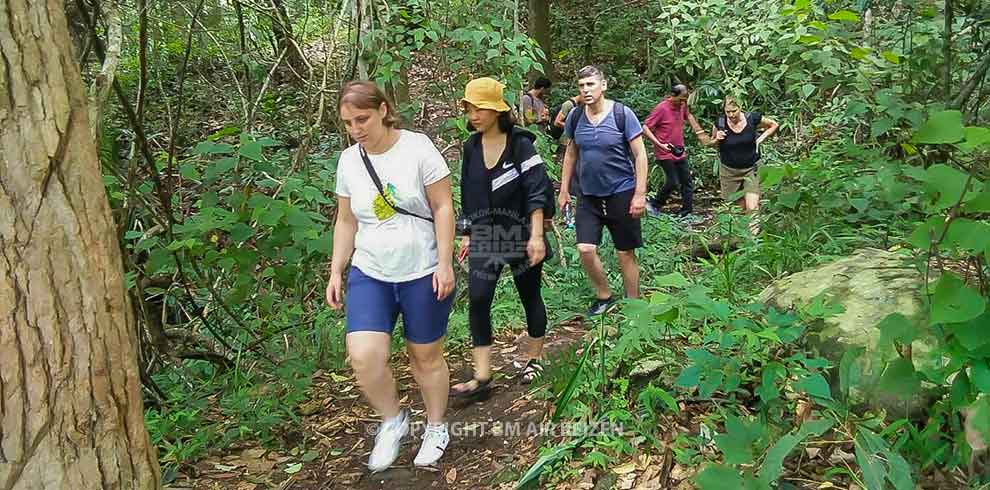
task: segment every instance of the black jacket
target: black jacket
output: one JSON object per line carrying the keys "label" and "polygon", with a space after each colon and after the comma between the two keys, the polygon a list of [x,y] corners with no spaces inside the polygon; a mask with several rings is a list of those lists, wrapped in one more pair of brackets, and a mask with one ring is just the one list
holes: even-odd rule
{"label": "black jacket", "polygon": [[[489,170],[485,165],[480,133],[472,134],[463,145],[461,176],[461,202],[463,216],[471,220],[472,240],[473,250],[476,238],[492,241],[528,241],[530,233],[530,213],[554,204],[547,202],[547,189],[551,185],[544,162],[534,147],[535,135],[521,127],[514,127],[509,133],[506,149],[496,166]],[[482,237],[476,232],[491,230],[491,226],[500,226],[504,233],[490,233]]]}

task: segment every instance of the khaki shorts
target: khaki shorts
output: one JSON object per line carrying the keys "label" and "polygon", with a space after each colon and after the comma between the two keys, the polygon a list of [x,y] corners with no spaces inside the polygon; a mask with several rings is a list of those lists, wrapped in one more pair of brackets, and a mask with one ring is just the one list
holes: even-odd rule
{"label": "khaki shorts", "polygon": [[737,169],[726,166],[720,163],[719,166],[719,178],[722,198],[727,200],[740,191],[744,191],[744,193],[751,193],[760,194],[760,189],[759,176],[757,175],[756,166],[744,169]]}

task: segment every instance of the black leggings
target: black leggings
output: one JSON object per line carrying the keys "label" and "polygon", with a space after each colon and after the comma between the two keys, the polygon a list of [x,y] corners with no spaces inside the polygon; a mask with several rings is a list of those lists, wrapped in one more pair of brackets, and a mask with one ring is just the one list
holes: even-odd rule
{"label": "black leggings", "polygon": [[670,197],[675,188],[679,187],[679,191],[681,195],[681,213],[691,213],[693,210],[693,181],[690,166],[686,158],[678,161],[664,160],[660,160],[660,164],[665,174],[665,181],[654,202],[658,207],[662,207]]}
{"label": "black leggings", "polygon": [[[491,309],[499,276],[504,264],[491,265],[482,260],[470,264],[469,285],[469,322],[474,346],[490,346],[492,342],[492,330]],[[526,315],[528,335],[533,338],[541,338],[545,335],[547,322],[546,308],[541,295],[542,262],[536,266],[527,268],[513,277],[514,282]]]}

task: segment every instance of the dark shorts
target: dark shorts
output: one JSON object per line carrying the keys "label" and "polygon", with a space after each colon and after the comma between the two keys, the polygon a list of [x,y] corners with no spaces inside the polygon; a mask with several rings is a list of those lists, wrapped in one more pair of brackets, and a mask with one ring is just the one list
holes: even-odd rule
{"label": "dark shorts", "polygon": [[642,234],[640,219],[632,216],[629,212],[630,205],[635,191],[633,189],[610,196],[604,197],[580,196],[575,217],[577,244],[590,244],[598,246],[601,242],[603,226],[608,228],[616,250],[623,251],[635,250],[643,245]]}
{"label": "dark shorts", "polygon": [[394,283],[377,280],[366,275],[357,268],[352,266],[348,276],[346,302],[346,332],[369,331],[391,334],[395,326],[398,314],[402,312],[404,337],[411,343],[420,344],[428,344],[436,341],[446,335],[449,315],[455,294],[451,293],[444,301],[437,301],[436,294],[433,290],[433,274],[409,281]]}

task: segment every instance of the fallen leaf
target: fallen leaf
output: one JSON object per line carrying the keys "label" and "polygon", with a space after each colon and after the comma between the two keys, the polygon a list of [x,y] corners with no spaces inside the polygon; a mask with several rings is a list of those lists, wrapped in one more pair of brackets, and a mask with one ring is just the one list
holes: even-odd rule
{"label": "fallen leaf", "polygon": [[631,461],[619,466],[612,469],[612,472],[618,475],[624,475],[636,470],[636,466],[635,462]]}
{"label": "fallen leaf", "polygon": [[618,483],[619,490],[628,490],[632,489],[636,479],[636,475],[630,473],[622,476]]}
{"label": "fallen leaf", "polygon": [[258,484],[249,482],[242,482],[237,485],[237,490],[256,490],[258,486]]}
{"label": "fallen leaf", "polygon": [[295,463],[288,466],[284,469],[284,472],[288,474],[294,474],[299,472],[302,468],[302,463]]}
{"label": "fallen leaf", "polygon": [[299,459],[303,462],[311,462],[315,460],[319,457],[319,453],[314,450],[309,450]]}
{"label": "fallen leaf", "polygon": [[242,451],[241,457],[245,459],[258,459],[264,456],[267,451],[263,448],[253,448]]}
{"label": "fallen leaf", "polygon": [[518,346],[511,346],[513,347],[503,348],[500,352],[503,354],[507,354],[515,352],[518,348]]}
{"label": "fallen leaf", "polygon": [[457,472],[456,468],[452,468],[446,473],[445,478],[448,484],[452,484],[451,485],[455,483],[457,479]]}
{"label": "fallen leaf", "polygon": [[234,478],[240,476],[239,474],[235,473],[219,473],[215,474],[210,474],[206,475],[207,478],[212,479],[229,479]]}

